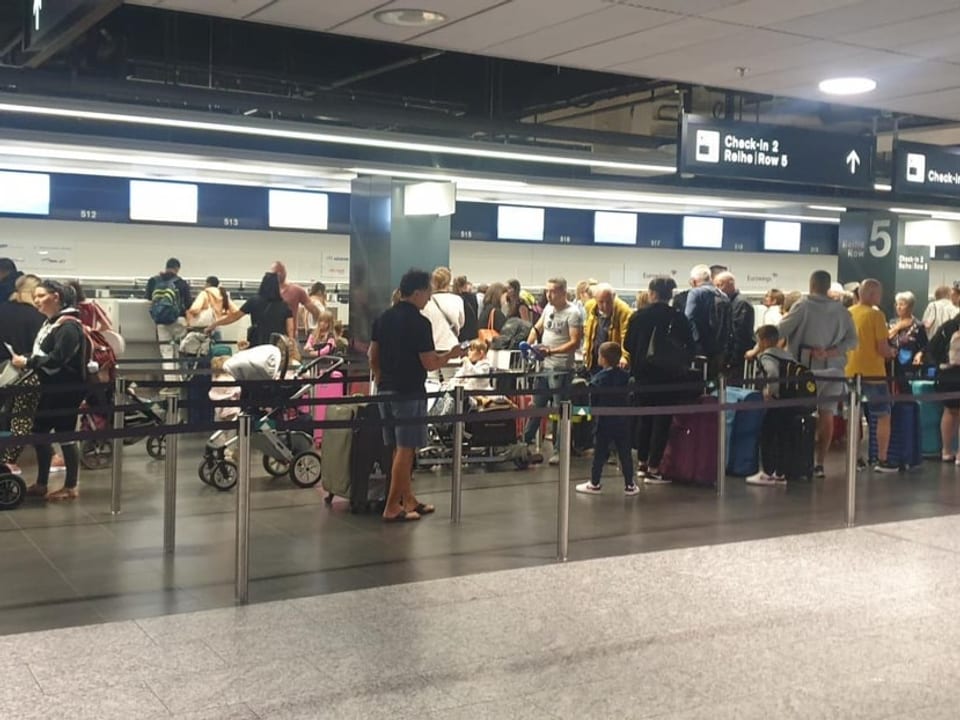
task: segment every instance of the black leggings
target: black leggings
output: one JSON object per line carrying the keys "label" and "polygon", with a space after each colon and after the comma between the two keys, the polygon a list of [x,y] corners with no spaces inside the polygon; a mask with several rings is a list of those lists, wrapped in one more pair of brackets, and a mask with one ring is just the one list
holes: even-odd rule
{"label": "black leggings", "polygon": [[[55,383],[41,384],[40,400],[32,432],[39,434],[75,432],[80,406],[87,392],[72,390],[60,390]],[[74,488],[78,485],[80,453],[76,441],[61,443],[64,459],[66,475],[64,485],[68,488]],[[51,444],[35,446],[38,467],[37,484],[45,487],[48,483],[53,451]]]}

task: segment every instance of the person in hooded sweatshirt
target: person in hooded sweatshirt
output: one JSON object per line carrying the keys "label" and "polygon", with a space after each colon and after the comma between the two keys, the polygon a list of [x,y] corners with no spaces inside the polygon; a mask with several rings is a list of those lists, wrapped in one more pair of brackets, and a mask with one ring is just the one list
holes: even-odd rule
{"label": "person in hooded sweatshirt", "polygon": [[811,370],[817,379],[817,395],[822,401],[818,407],[817,436],[814,475],[819,478],[825,477],[824,460],[832,441],[834,416],[838,402],[835,398],[845,394],[844,378],[847,352],[858,347],[858,335],[849,311],[839,302],[828,296],[832,280],[829,273],[821,270],[811,274],[808,296],[794,304],[781,320],[778,326],[780,337],[786,341],[786,350],[801,364]]}
{"label": "person in hooded sweatshirt", "polygon": [[[11,362],[15,367],[34,371],[40,383],[40,399],[33,427],[33,433],[41,434],[73,432],[76,428],[81,403],[89,391],[85,385],[87,356],[84,350],[85,337],[76,307],[73,290],[68,286],[52,280],[43,280],[34,291],[34,305],[46,318],[37,335],[30,355],[13,354]],[[37,483],[28,488],[28,495],[43,497],[48,500],[71,500],[79,496],[78,487],[80,454],[76,441],[60,443],[66,468],[65,481],[63,488],[52,491],[47,489],[53,452],[51,444],[35,446],[37,462]]]}

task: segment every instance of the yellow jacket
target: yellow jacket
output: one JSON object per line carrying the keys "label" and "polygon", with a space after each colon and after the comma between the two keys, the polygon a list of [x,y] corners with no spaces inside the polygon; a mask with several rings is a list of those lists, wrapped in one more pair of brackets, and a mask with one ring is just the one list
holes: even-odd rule
{"label": "yellow jacket", "polygon": [[[633,311],[625,301],[617,297],[614,301],[614,308],[607,340],[620,344],[622,349],[627,332],[629,321]],[[585,305],[585,312],[583,356],[586,367],[592,370],[593,358],[593,346],[598,324],[598,312],[596,300],[591,299]],[[630,358],[629,354],[624,348],[623,356],[629,362]]]}

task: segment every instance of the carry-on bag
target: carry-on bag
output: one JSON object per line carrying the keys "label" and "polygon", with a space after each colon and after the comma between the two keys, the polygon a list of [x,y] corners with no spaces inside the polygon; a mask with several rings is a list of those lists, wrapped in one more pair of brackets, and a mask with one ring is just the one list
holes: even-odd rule
{"label": "carry-on bag", "polygon": [[788,481],[812,481],[814,472],[817,419],[814,414],[802,409],[795,413],[791,413],[786,421],[788,425],[788,431],[783,437],[783,446],[779,448],[779,457],[783,459],[778,470],[784,474]]}
{"label": "carry-on bag", "polygon": [[715,485],[717,476],[717,423],[718,413],[708,406],[717,404],[717,397],[701,397],[699,403],[704,406],[705,412],[678,415],[674,416],[670,427],[668,443],[661,462],[660,470],[664,477],[674,481],[710,485]]}
{"label": "carry-on bag", "polygon": [[[328,428],[325,432],[322,453],[322,476],[323,486],[328,494],[324,501],[330,506],[334,496],[348,498],[352,513],[372,512],[382,512],[389,485],[393,448],[383,442],[381,419],[377,403],[327,406],[326,419],[330,421],[357,421],[353,428]],[[374,481],[375,474],[380,481]]]}
{"label": "carry-on bag", "polygon": [[935,380],[912,380],[911,385],[912,394],[919,400],[919,405],[921,436],[921,454],[925,457],[939,457],[942,449],[942,443],[940,429],[940,424],[943,411],[943,402],[924,400],[923,395],[937,392]]}
{"label": "carry-on bag", "polygon": [[[746,477],[755,474],[759,468],[759,443],[764,414],[764,409],[741,411],[728,411],[724,414],[727,425],[726,471],[728,475]],[[727,387],[725,397],[727,402],[762,402],[762,394],[757,390],[734,387]]]}
{"label": "carry-on bag", "polygon": [[[341,398],[343,395],[343,375],[339,371],[335,371],[327,377],[331,382],[318,383],[312,386],[312,397],[315,399],[324,399]],[[323,422],[326,418],[328,409],[331,405],[314,405],[312,409],[313,418],[317,422]],[[314,440],[319,447],[323,441],[324,433],[324,429],[319,427],[314,430]]]}

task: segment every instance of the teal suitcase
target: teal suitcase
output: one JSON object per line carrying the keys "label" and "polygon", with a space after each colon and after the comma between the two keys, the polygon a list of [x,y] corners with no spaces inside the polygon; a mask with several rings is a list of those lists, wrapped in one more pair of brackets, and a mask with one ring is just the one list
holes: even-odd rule
{"label": "teal suitcase", "polygon": [[941,453],[941,441],[940,424],[943,407],[941,402],[924,400],[923,395],[936,392],[936,383],[931,380],[913,380],[911,384],[912,393],[919,402],[920,408],[921,444],[921,454],[925,457],[939,457]]}

